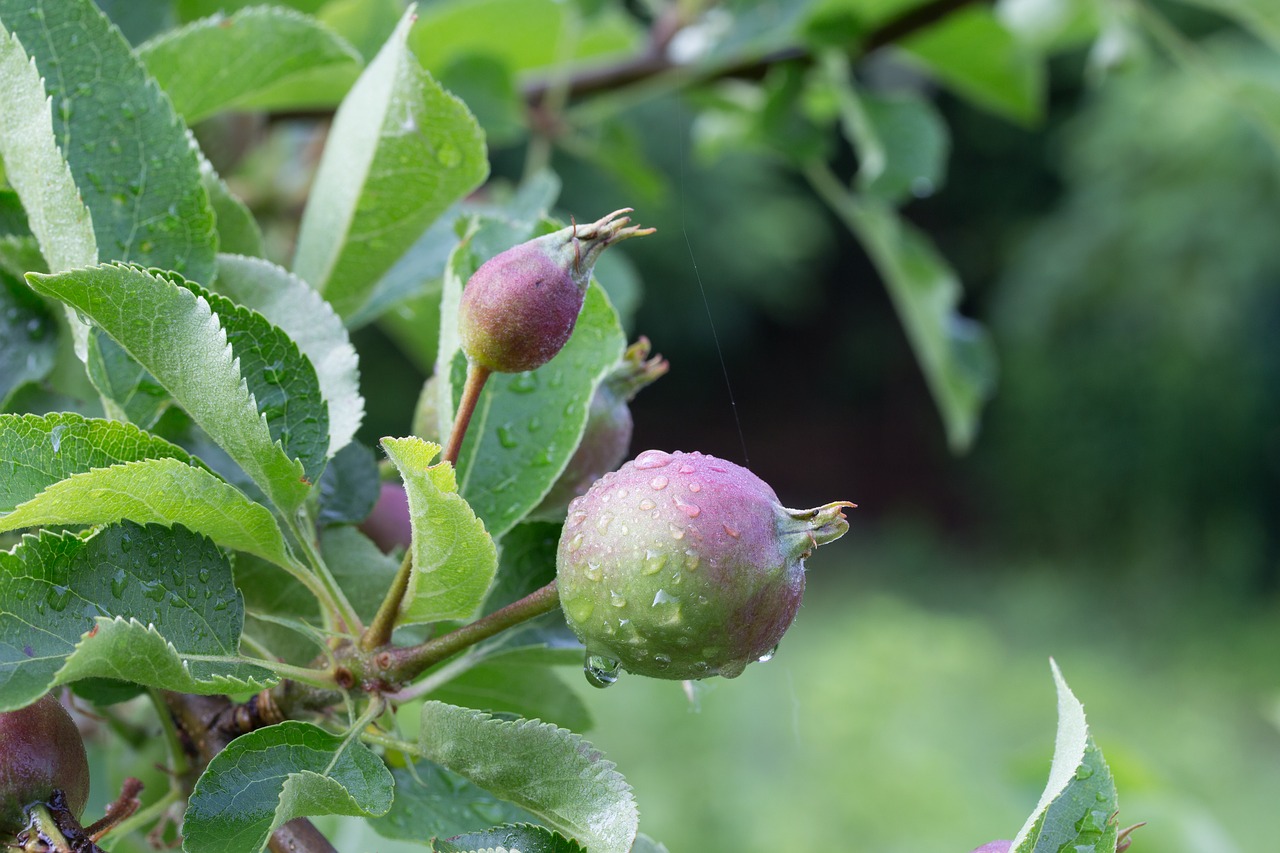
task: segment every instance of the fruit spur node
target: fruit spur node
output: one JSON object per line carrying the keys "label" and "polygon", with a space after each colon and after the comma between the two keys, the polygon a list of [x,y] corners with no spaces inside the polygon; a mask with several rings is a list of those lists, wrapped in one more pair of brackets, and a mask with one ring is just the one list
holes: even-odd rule
{"label": "fruit spur node", "polygon": [[616,680],[618,670],[665,679],[696,679],[716,675],[736,678],[748,663],[769,656],[794,618],[804,589],[804,560],[816,546],[840,537],[848,528],[842,511],[853,504],[838,501],[809,511],[784,508],[769,485],[741,466],[705,454],[649,450],[597,481],[585,494],[571,503],[557,552],[557,584],[566,620],[587,649],[587,679],[602,687]]}

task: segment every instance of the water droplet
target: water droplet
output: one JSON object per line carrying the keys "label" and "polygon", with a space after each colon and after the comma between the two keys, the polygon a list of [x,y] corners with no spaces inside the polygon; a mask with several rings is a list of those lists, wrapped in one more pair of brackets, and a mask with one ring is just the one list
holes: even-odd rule
{"label": "water droplet", "polygon": [[522,394],[526,394],[534,392],[538,387],[539,382],[536,374],[526,371],[515,376],[508,385],[509,390],[515,393]]}
{"label": "water droplet", "polygon": [[441,166],[448,168],[455,168],[461,163],[462,155],[458,148],[450,143],[443,143],[436,152],[436,157]]}
{"label": "water droplet", "polygon": [[618,680],[621,663],[617,660],[608,656],[588,654],[584,666],[584,674],[588,682],[593,686],[600,688],[607,688]]}
{"label": "water droplet", "polygon": [[657,450],[646,450],[634,459],[633,466],[638,469],[645,470],[663,467],[669,464],[671,460],[670,454]]}
{"label": "water droplet", "polygon": [[513,425],[508,423],[498,427],[496,431],[499,443],[503,447],[507,449],[513,449],[519,446],[519,441],[514,432]]}
{"label": "water droplet", "polygon": [[201,583],[207,583],[210,577],[210,573],[209,569],[205,568],[201,568],[198,572],[198,578]]}
{"label": "water droplet", "polygon": [[776,655],[778,648],[778,644],[774,645],[756,660],[761,663],[765,663],[771,660]]}
{"label": "water droplet", "polygon": [[695,493],[700,492],[702,487],[699,483],[695,482],[690,482],[688,485],[688,491]]}
{"label": "water droplet", "polygon": [[569,526],[574,527],[580,526],[587,517],[588,514],[582,510],[574,510],[569,515],[567,519]]}
{"label": "water droplet", "polygon": [[126,553],[130,551],[132,546],[131,538],[126,534],[120,537],[119,546],[119,550]]}
{"label": "water droplet", "polygon": [[669,531],[673,539],[678,540],[676,541],[684,539],[685,532],[683,528],[673,523],[669,523]]}
{"label": "water droplet", "polygon": [[568,549],[570,552],[577,551],[582,545],[584,541],[584,536],[580,533],[574,536],[568,543]]}
{"label": "water droplet", "polygon": [[697,569],[700,564],[700,558],[697,552],[691,549],[686,549],[685,553],[684,566],[687,571],[692,571]]}
{"label": "water droplet", "polygon": [[679,599],[676,597],[669,594],[663,589],[659,589],[655,595],[651,606],[656,607],[662,604],[674,603],[678,603]]}
{"label": "water droplet", "polygon": [[62,432],[66,429],[66,424],[61,424],[54,427],[50,432],[50,442],[55,454],[59,452]]}
{"label": "water droplet", "polygon": [[720,665],[717,674],[725,678],[735,678],[742,674],[748,661],[740,660],[728,661]]}
{"label": "water droplet", "polygon": [[118,599],[121,598],[128,585],[128,577],[123,569],[119,569],[114,575],[110,584],[110,588],[113,596]]}
{"label": "water droplet", "polygon": [[54,585],[49,591],[46,596],[46,601],[49,607],[58,612],[64,611],[71,599],[72,592],[69,587]]}
{"label": "water droplet", "polygon": [[591,616],[594,611],[594,604],[590,597],[579,597],[568,599],[565,603],[569,615],[575,622],[580,624],[584,622]]}
{"label": "water droplet", "polygon": [[722,522],[722,526],[726,534],[733,538],[740,538],[740,532],[732,527],[728,524]]}
{"label": "water droplet", "polygon": [[166,588],[158,582],[144,582],[143,589],[144,596],[153,601],[160,602],[164,600],[167,592]]}
{"label": "water droplet", "polygon": [[700,515],[701,509],[695,504],[687,503],[676,497],[675,502],[676,507],[689,518],[695,518]]}
{"label": "water droplet", "polygon": [[687,463],[681,465],[678,469],[680,474],[687,475],[695,473],[695,468]]}
{"label": "water droplet", "polygon": [[1075,776],[1076,779],[1081,780],[1087,779],[1092,776],[1094,771],[1093,768],[1086,764],[1082,764],[1076,771]]}
{"label": "water droplet", "polygon": [[596,523],[597,531],[601,534],[606,534],[610,524],[614,518],[613,513],[605,512],[601,514]]}
{"label": "water droplet", "polygon": [[638,506],[641,511],[649,511],[655,509],[656,505],[652,500],[646,498],[640,502]]}
{"label": "water droplet", "polygon": [[650,486],[655,490],[662,490],[667,486],[669,481],[667,477],[661,475],[654,478],[650,481]]}
{"label": "water droplet", "polygon": [[542,422],[540,418],[536,416],[530,418],[527,426],[530,432],[536,432],[540,430],[542,426]]}
{"label": "water droplet", "polygon": [[[160,555],[158,551],[153,551],[148,554],[146,562],[149,567],[154,568],[160,565]],[[208,570],[206,568],[203,572],[207,574]]]}
{"label": "water droplet", "polygon": [[611,592],[611,598],[610,602],[613,607],[618,608],[623,608],[626,606],[627,602],[626,598],[622,595],[616,592]]}
{"label": "water droplet", "polygon": [[583,572],[584,576],[590,581],[597,582],[601,580],[603,576],[603,571],[602,566],[598,563],[592,562],[588,562]]}
{"label": "water droplet", "polygon": [[617,496],[620,500],[625,498],[629,495],[629,491],[625,488],[619,488],[617,491]]}
{"label": "water droplet", "polygon": [[668,669],[672,661],[671,657],[665,654],[658,654],[654,656],[653,661],[655,668],[662,670]]}
{"label": "water droplet", "polygon": [[645,553],[645,557],[642,566],[641,573],[644,575],[652,575],[660,572],[667,562],[668,556],[663,552],[648,549]]}

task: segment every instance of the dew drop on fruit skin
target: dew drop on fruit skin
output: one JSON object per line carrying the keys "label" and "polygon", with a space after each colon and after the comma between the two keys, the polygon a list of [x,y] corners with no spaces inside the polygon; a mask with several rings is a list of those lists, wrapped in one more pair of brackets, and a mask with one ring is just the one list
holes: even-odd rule
{"label": "dew drop on fruit skin", "polygon": [[605,655],[592,654],[588,651],[584,665],[584,674],[588,682],[593,686],[599,688],[606,688],[617,682],[621,668],[620,661]]}

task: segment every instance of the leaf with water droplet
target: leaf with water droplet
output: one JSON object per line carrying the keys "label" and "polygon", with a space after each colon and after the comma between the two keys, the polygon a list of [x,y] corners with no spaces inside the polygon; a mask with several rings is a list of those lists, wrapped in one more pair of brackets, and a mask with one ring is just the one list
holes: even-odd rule
{"label": "leaf with water droplet", "polygon": [[369,817],[387,814],[393,800],[394,780],[384,761],[356,738],[334,734],[309,723],[290,720],[239,736],[213,758],[191,795],[183,823],[183,849],[189,853],[223,853],[264,850],[275,827],[299,816],[335,814]]}
{"label": "leaf with water droplet", "polygon": [[327,298],[342,317],[350,317],[366,303],[382,275],[447,208],[484,181],[489,169],[482,130],[464,104],[447,92],[423,69],[405,42],[414,17],[411,9],[339,106],[301,223],[293,269]]}
{"label": "leaf with water droplet", "polygon": [[1092,849],[1100,851],[1116,850],[1117,824],[1114,818],[1118,808],[1115,784],[1108,766],[1088,730],[1083,707],[1068,687],[1056,663],[1050,661],[1058,692],[1059,723],[1055,750],[1048,783],[1038,805],[1014,840],[1011,853],[1057,853],[1061,850]]}
{"label": "leaf with water droplet", "polygon": [[[266,686],[274,680],[270,672],[242,661],[237,652],[244,613],[227,558],[214,543],[179,527],[141,526],[125,523],[101,529],[85,537],[45,532],[25,539],[10,552],[0,552],[0,711],[24,706],[56,685],[90,677],[116,678],[158,688],[197,693],[241,692]],[[192,583],[203,569],[208,573],[208,598],[179,600],[176,594]],[[183,561],[173,566],[150,567],[145,555],[153,549],[168,554],[184,553]],[[126,538],[133,544],[127,552],[120,546]],[[34,654],[22,653],[28,645]]]}

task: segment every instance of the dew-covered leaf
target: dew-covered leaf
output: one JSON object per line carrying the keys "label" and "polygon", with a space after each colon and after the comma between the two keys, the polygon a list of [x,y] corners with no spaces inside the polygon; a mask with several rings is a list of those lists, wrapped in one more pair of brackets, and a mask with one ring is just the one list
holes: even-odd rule
{"label": "dew-covered leaf", "polygon": [[300,73],[328,66],[358,67],[361,58],[352,46],[314,18],[277,6],[257,6],[226,15],[216,14],[165,33],[138,47],[138,53],[150,72],[173,101],[174,108],[190,124],[221,111],[251,103],[256,96]]}
{"label": "dew-covered leaf", "polygon": [[314,366],[284,330],[268,321],[262,314],[192,283],[179,281],[209,304],[224,330],[249,391],[267,422],[271,436],[289,457],[302,463],[307,480],[312,483],[318,479],[328,457],[329,437],[329,413]]}
{"label": "dew-covered leaf", "polygon": [[668,849],[661,843],[656,841],[650,837],[643,833],[639,833],[631,849],[631,853],[669,853]]}
{"label": "dew-covered leaf", "polygon": [[370,817],[385,814],[392,805],[394,779],[382,760],[355,738],[334,735],[314,725],[298,721],[287,721],[240,736],[214,757],[194,788],[183,820],[183,849],[189,853],[257,853],[265,849],[273,830],[295,817],[334,814]]}
{"label": "dew-covered leaf", "polygon": [[514,824],[494,827],[483,831],[473,832],[434,842],[432,848],[435,853],[485,853],[492,850],[518,851],[518,853],[587,853],[586,849],[575,841],[568,839],[554,831],[534,824]]}
{"label": "dew-covered leaf", "polygon": [[22,282],[0,271],[0,408],[19,386],[45,377],[53,367],[57,348],[57,323],[46,307]]}
{"label": "dew-covered leaf", "polygon": [[83,537],[45,532],[25,539],[11,551],[0,554],[0,710],[23,706],[63,681],[92,676],[123,678],[156,687],[192,692],[219,693],[257,689],[274,681],[269,671],[237,659],[243,612],[227,558],[213,542],[179,527],[139,526],[126,521]]}
{"label": "dew-covered leaf", "polygon": [[[248,390],[224,330],[205,299],[165,277],[127,265],[105,265],[48,276],[28,276],[33,289],[67,303],[90,318],[128,351],[183,407],[203,430],[234,459],[279,508],[290,512],[304,501],[310,487],[301,464],[289,458],[273,439],[270,428]],[[138,312],[137,305],[148,305],[147,312]]]}
{"label": "dew-covered leaf", "polygon": [[323,299],[301,279],[269,261],[243,256],[222,254],[218,256],[218,277],[214,288],[238,303],[256,311],[287,333],[313,365],[328,409],[330,438],[328,452],[330,457],[349,443],[363,420],[365,405],[359,390],[359,370],[358,357],[341,320]]}
{"label": "dew-covered leaf", "polygon": [[422,709],[419,745],[424,757],[463,776],[488,791],[529,811],[546,825],[584,844],[593,853],[628,853],[637,834],[638,813],[628,784],[605,757],[577,734],[537,720],[502,721],[484,713],[429,700]]}
{"label": "dew-covered leaf", "polygon": [[91,216],[99,256],[90,259],[79,256],[67,261],[46,256],[55,271],[100,260],[125,260],[179,272],[196,281],[210,280],[217,241],[213,211],[201,180],[199,159],[185,126],[118,30],[89,0],[0,0],[0,19],[20,40],[44,79],[47,97],[52,98],[54,135]]}
{"label": "dew-covered leaf", "polygon": [[422,843],[434,837],[447,837],[478,830],[495,824],[525,822],[534,819],[528,813],[514,805],[498,798],[464,778],[427,761],[416,761],[412,768],[397,768],[392,770],[396,785],[396,800],[387,814],[369,822],[375,831],[386,838],[407,840]]}
{"label": "dew-covered leaf", "polygon": [[197,467],[177,458],[153,458],[79,472],[52,484],[0,517],[0,532],[47,525],[85,525],[108,524],[127,519],[139,524],[182,525],[194,532],[208,537],[225,548],[255,554],[278,565],[289,565],[282,534],[271,512],[204,468]]}
{"label": "dew-covered leaf", "polygon": [[341,316],[352,316],[366,301],[380,278],[439,215],[482,182],[489,172],[482,131],[463,103],[442,89],[420,65],[405,43],[414,16],[411,8],[381,51],[364,72],[338,110],[301,223],[293,269],[325,296]]}
{"label": "dew-covered leaf", "polygon": [[1048,782],[1037,806],[1016,837],[1011,848],[1012,853],[1057,853],[1062,850],[1081,851],[1086,850],[1115,851],[1117,839],[1117,793],[1111,772],[1088,730],[1083,707],[1072,693],[1055,662],[1050,661],[1057,689],[1059,721],[1054,754]]}
{"label": "dew-covered leaf", "polygon": [[[626,344],[617,316],[600,286],[592,281],[572,335],[559,354],[540,369],[516,374],[492,374],[482,393],[458,459],[460,490],[497,539],[538,505],[568,463],[582,436],[595,388],[617,362]],[[458,246],[447,265],[441,307],[442,315],[439,364],[456,367],[461,359],[456,317],[462,288],[477,264],[469,241]],[[443,370],[439,389],[442,430],[447,431],[460,383]],[[474,459],[484,459],[484,465],[472,464]]]}
{"label": "dew-covered leaf", "polygon": [[129,424],[99,419],[90,419],[74,413],[62,412],[43,416],[0,414],[0,512],[9,512],[54,484],[75,474],[119,464],[147,459],[169,458],[191,464],[191,458],[184,449]]}
{"label": "dew-covered leaf", "polygon": [[482,602],[495,574],[497,563],[496,548],[483,523],[458,493],[453,466],[446,463],[431,464],[440,451],[439,446],[413,437],[382,439],[382,446],[403,477],[408,500],[412,530],[413,570],[401,609],[399,624],[408,624],[467,618],[474,614]]}

